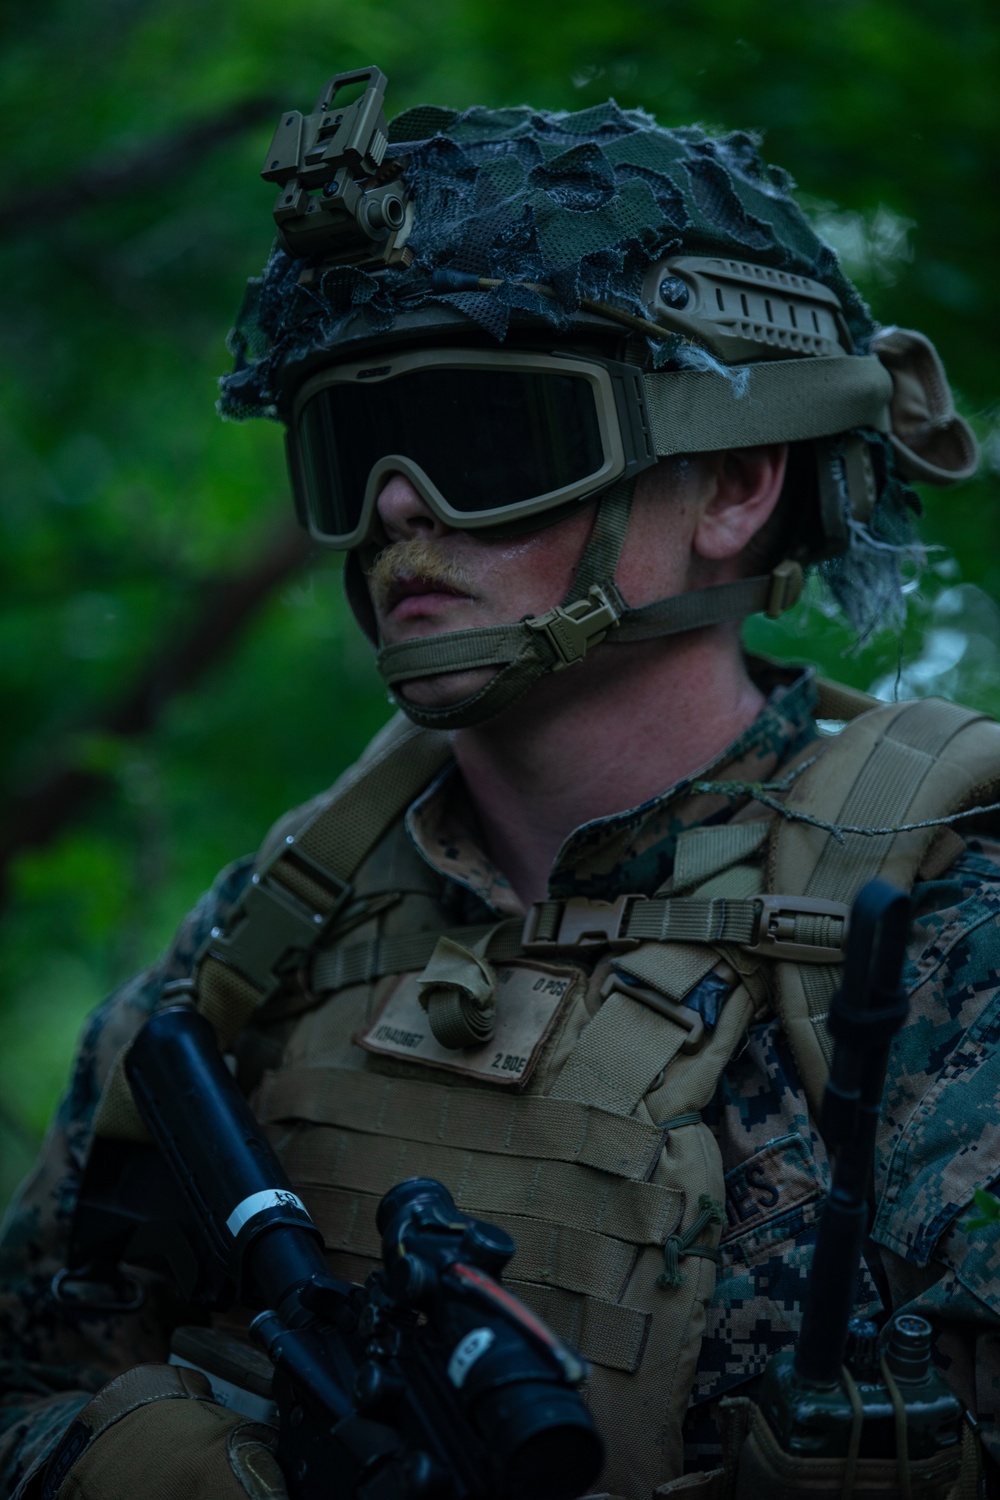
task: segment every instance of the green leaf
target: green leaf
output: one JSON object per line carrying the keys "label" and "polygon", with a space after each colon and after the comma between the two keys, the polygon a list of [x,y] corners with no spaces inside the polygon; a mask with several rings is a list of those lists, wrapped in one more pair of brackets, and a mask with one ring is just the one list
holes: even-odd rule
{"label": "green leaf", "polygon": [[966,1232],[982,1228],[987,1228],[1000,1223],[1000,1202],[994,1196],[982,1189],[976,1189],[974,1193],[974,1203],[979,1212],[961,1223],[960,1227]]}

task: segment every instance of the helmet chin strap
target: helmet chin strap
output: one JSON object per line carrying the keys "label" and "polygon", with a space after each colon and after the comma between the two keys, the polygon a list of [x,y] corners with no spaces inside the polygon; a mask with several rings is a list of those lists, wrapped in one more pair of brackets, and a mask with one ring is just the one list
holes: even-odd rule
{"label": "helmet chin strap", "polygon": [[[400,708],[416,725],[443,730],[471,727],[495,717],[521,698],[539,678],[575,665],[606,638],[623,643],[653,639],[742,618],[762,610],[774,618],[797,601],[803,585],[800,564],[784,560],[771,574],[708,587],[632,609],[624,600],[613,580],[628,524],[636,481],[627,479],[609,489],[599,500],[594,526],[564,602],[539,616],[530,616],[515,624],[474,628],[380,648],[377,658],[378,670],[395,695]],[[496,666],[502,669],[479,690],[459,702],[439,707],[422,707],[408,701],[397,690],[411,680]]]}

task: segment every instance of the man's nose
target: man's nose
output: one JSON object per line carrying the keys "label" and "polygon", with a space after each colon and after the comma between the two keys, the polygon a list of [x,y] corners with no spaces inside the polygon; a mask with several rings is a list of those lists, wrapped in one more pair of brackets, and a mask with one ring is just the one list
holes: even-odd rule
{"label": "man's nose", "polygon": [[399,473],[391,475],[378,496],[377,511],[383,527],[391,542],[418,537],[425,539],[444,535],[449,529],[433,512],[407,477]]}

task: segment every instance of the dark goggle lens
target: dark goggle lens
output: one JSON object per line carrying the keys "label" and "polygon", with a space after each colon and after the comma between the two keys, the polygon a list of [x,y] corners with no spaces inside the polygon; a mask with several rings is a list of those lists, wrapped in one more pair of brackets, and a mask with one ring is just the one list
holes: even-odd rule
{"label": "dark goggle lens", "polygon": [[403,455],[421,468],[454,511],[470,515],[517,505],[578,484],[601,470],[604,460],[593,387],[587,379],[570,373],[459,368],[419,368],[385,381],[338,383],[322,388],[308,401],[298,419],[300,464],[314,524],[327,536],[348,536],[359,524],[368,478],[375,463],[389,455]]}

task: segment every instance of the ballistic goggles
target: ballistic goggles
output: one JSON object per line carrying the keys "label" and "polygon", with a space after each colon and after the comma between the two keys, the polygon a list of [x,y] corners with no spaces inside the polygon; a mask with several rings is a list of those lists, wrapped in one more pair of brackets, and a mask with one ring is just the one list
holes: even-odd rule
{"label": "ballistic goggles", "polygon": [[893,380],[877,358],[845,355],[775,360],[743,367],[740,381],[712,370],[647,371],[593,354],[437,348],[325,368],[304,383],[294,400],[288,434],[289,464],[300,518],[315,539],[337,549],[355,549],[378,532],[377,497],[391,475],[404,474],[442,523],[462,530],[542,525],[542,520],[654,465],[661,456],[815,438],[865,426],[887,431]]}

